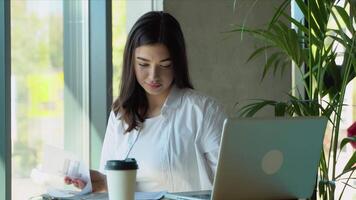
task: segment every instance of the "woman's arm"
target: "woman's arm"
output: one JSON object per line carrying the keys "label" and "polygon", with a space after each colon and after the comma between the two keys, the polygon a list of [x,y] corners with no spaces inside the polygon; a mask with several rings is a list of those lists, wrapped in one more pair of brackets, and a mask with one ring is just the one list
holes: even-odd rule
{"label": "woman's arm", "polygon": [[202,131],[200,140],[205,159],[210,169],[211,174],[211,181],[214,178],[216,170],[218,159],[218,155],[224,122],[227,117],[226,113],[224,112],[223,107],[219,104],[214,101],[213,102],[209,102],[209,104],[206,108],[204,118]]}

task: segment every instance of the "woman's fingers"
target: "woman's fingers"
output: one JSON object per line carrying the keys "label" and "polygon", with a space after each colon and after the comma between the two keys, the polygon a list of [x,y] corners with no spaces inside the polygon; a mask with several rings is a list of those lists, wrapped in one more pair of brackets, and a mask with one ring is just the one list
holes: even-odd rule
{"label": "woman's fingers", "polygon": [[73,179],[69,177],[65,176],[64,179],[65,184],[72,184],[76,187],[80,189],[83,189],[85,186],[86,184],[87,183],[82,180],[78,179]]}
{"label": "woman's fingers", "polygon": [[[100,192],[105,191],[107,190],[106,183],[106,176],[97,171],[93,170],[90,170],[92,185],[93,192]],[[86,182],[80,179],[72,178],[65,176],[64,178],[64,182],[67,184],[73,184],[73,186],[77,188],[82,189],[86,186]]]}
{"label": "woman's fingers", "polygon": [[80,189],[83,189],[85,187],[86,183],[83,181],[79,179],[73,179],[72,182],[74,186]]}
{"label": "woman's fingers", "polygon": [[72,179],[66,176],[64,178],[64,182],[69,185],[70,184],[72,184]]}

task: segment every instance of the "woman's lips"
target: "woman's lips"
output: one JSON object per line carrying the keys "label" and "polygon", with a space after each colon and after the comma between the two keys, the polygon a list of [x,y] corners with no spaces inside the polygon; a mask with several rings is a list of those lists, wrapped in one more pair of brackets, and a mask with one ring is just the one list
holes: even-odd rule
{"label": "woman's lips", "polygon": [[148,86],[154,89],[159,88],[161,85],[162,84],[156,83],[147,83]]}

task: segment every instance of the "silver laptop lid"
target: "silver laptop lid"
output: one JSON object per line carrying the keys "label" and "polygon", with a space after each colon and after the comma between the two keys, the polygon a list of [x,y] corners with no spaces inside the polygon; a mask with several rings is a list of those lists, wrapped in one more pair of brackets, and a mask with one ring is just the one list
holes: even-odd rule
{"label": "silver laptop lid", "polygon": [[321,117],[314,118],[272,118],[268,119],[248,118],[230,118],[225,121],[218,164],[213,189],[212,199],[222,199],[226,200],[233,199],[275,199],[298,198],[306,198],[311,196],[316,182],[317,170],[322,148],[324,133],[328,119]]}

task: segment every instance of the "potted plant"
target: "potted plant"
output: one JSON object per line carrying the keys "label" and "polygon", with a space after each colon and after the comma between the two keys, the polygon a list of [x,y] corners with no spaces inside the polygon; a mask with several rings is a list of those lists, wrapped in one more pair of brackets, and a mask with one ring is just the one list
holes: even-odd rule
{"label": "potted plant", "polygon": [[[266,28],[250,28],[243,26],[239,26],[231,32],[247,33],[252,35],[262,42],[262,46],[256,49],[247,60],[263,55],[267,57],[263,69],[262,80],[271,70],[275,74],[280,71],[282,75],[285,68],[294,66],[300,73],[302,78],[300,82],[303,86],[303,92],[294,87],[293,93],[288,94],[288,100],[283,102],[261,99],[245,106],[240,109],[241,116],[250,117],[266,106],[274,106],[275,116],[327,116],[332,127],[330,146],[324,146],[321,155],[318,171],[318,177],[317,192],[320,199],[335,199],[335,187],[342,187],[342,193],[337,197],[341,199],[345,189],[354,189],[348,182],[356,177],[352,175],[356,168],[356,152],[351,156],[341,172],[335,171],[339,164],[338,159],[341,150],[348,144],[356,141],[355,134],[350,133],[349,136],[340,141],[340,129],[341,115],[344,105],[346,86],[356,75],[356,21],[355,16],[356,0],[346,0],[342,2],[335,0],[295,0],[294,2],[300,10],[304,17],[303,21],[298,21],[285,12],[292,0],[285,0],[276,10],[275,14]],[[336,61],[337,57],[343,58],[341,62]],[[329,25],[334,22],[334,26]]]}

